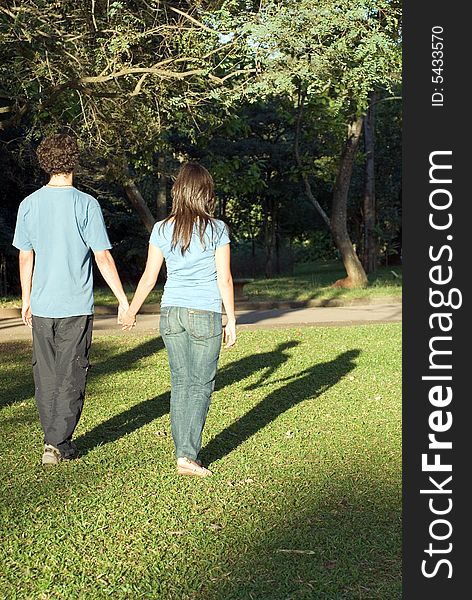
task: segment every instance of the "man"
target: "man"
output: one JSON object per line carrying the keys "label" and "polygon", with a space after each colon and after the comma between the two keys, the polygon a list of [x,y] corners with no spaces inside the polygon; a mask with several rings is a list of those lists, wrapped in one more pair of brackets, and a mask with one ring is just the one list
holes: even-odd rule
{"label": "man", "polygon": [[119,302],[118,323],[129,305],[112,257],[109,251],[111,247],[99,204],[96,199],[76,189],[73,185],[73,172],[78,163],[79,151],[75,139],[65,134],[56,134],[45,138],[38,147],[37,156],[41,167],[50,177],[49,183],[23,200],[19,208],[13,244],[18,249],[22,295],[22,320],[33,331],[33,368],[36,402],[44,434],[43,465],[52,465],[77,457],[77,450],[72,438],[83,407],[92,333],[93,313],[93,279],[91,253],[93,252],[99,270]]}

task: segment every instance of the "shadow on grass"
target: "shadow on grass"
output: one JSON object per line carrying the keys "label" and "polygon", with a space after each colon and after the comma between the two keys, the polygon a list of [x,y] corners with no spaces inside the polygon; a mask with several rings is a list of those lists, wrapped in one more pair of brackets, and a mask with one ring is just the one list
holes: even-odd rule
{"label": "shadow on grass", "polygon": [[[351,350],[328,362],[317,364],[287,379],[287,385],[272,392],[257,405],[215,437],[202,451],[201,455],[204,462],[210,463],[223,457],[235,449],[242,443],[277,418],[281,414],[305,399],[315,397],[333,385],[355,367],[354,359],[359,355],[360,350]],[[76,440],[79,449],[84,455],[95,447],[112,442],[140,428],[167,413],[169,409],[169,393],[165,393],[139,403],[127,410],[103,422]],[[256,371],[263,370],[257,381],[246,388],[248,391],[259,387],[290,359],[289,350],[301,343],[295,339],[278,345],[274,351],[251,355],[233,363],[221,370],[217,377],[217,389],[222,389],[246,378]],[[130,350],[104,358],[97,343],[99,361],[93,367],[93,377],[103,377],[132,368],[136,362],[163,349],[163,343],[160,336],[149,340]],[[10,388],[8,397],[11,403],[31,396],[30,384],[20,383]]]}
{"label": "shadow on grass", "polygon": [[[101,423],[91,430],[75,440],[81,454],[84,455],[92,449],[97,446],[112,442],[140,428],[155,419],[169,412],[169,394],[165,393],[150,399],[146,400],[115,416],[108,420]],[[157,353],[163,349],[164,345],[161,337],[155,337],[127,351],[109,356],[100,355],[100,342],[96,344],[98,348],[98,362],[94,363],[92,372],[94,377],[108,377],[114,373],[126,371],[134,367],[137,361]]]}
{"label": "shadow on grass", "polygon": [[94,377],[101,377],[108,376],[114,373],[121,372],[132,369],[137,361],[157,353],[165,348],[161,337],[156,336],[143,343],[124,352],[119,352],[118,341],[117,342],[118,351],[110,355],[102,350],[104,346],[107,350],[110,348],[109,344],[103,345],[100,340],[94,342],[92,348],[92,373]]}
{"label": "shadow on grass", "polygon": [[[346,277],[346,272],[342,263],[330,261],[325,263],[321,262],[298,264],[293,275],[277,276],[267,279],[259,278],[246,285],[245,290],[249,301],[257,300],[266,302],[277,301],[293,302],[294,308],[305,305],[311,301],[319,301],[319,306],[338,306],[346,298],[351,299],[357,295],[363,299],[374,294],[364,293],[354,294],[350,291],[332,286],[335,282]],[[390,267],[381,267],[374,273],[368,275],[370,287],[374,288],[391,288],[391,293],[397,295],[397,290],[402,288],[401,265]],[[293,301],[302,296],[304,300]]]}
{"label": "shadow on grass", "polygon": [[89,451],[98,446],[113,442],[122,437],[139,429],[147,424],[169,412],[169,393],[164,393],[151,399],[146,400],[119,414],[101,423],[94,428],[83,435],[75,439],[79,451],[82,456],[86,455]]}
{"label": "shadow on grass", "polygon": [[354,474],[336,474],[323,491],[310,481],[310,464],[300,480],[287,479],[284,489],[285,500],[264,513],[263,517],[266,530],[262,536],[250,537],[249,527],[243,533],[248,542],[244,553],[236,554],[229,549],[220,566],[222,575],[205,581],[200,592],[196,597],[200,600],[242,600],[251,599],[278,600],[401,600],[401,494],[400,481],[387,481],[374,478],[369,472],[362,473],[362,478],[356,478]]}
{"label": "shadow on grass", "polygon": [[[0,379],[2,393],[0,401],[0,409],[7,406],[32,398],[34,394],[34,385],[31,366],[31,342],[23,341],[2,342],[0,353],[0,358],[2,365],[2,373]],[[100,339],[92,344],[91,378],[107,376],[117,372],[122,372],[133,368],[136,362],[162,350],[164,346],[161,337],[155,337],[134,348],[120,353],[118,345],[116,353],[110,355],[107,345],[105,351]]]}
{"label": "shadow on grass", "polygon": [[[257,405],[215,437],[201,452],[201,459],[208,464],[223,457],[235,449],[242,443],[274,420],[281,414],[305,399],[315,397],[336,383],[355,367],[354,359],[360,354],[360,350],[349,350],[330,362],[317,364],[289,378],[285,386],[269,394]],[[127,410],[101,423],[87,433],[76,439],[77,446],[83,455],[95,447],[112,442],[135,431],[167,413],[169,409],[169,393],[165,393],[139,403]],[[277,371],[281,365],[290,359],[289,349],[299,345],[298,341],[293,340],[280,344],[275,351],[248,356],[230,365],[221,371],[218,377],[218,389],[222,389],[246,378],[255,371],[266,368],[257,381],[245,389],[255,389]],[[159,342],[154,339],[127,353],[122,354],[99,365],[101,375],[120,370],[117,360],[129,363],[130,353],[135,359],[151,352],[162,343],[159,337]]]}
{"label": "shadow on grass", "polygon": [[0,346],[0,359],[1,363],[0,386],[1,390],[0,405],[0,409],[7,406],[25,401],[31,398],[34,394],[34,388],[31,364],[31,342],[26,340],[16,341],[10,341],[2,342]]}
{"label": "shadow on grass", "polygon": [[[112,442],[138,429],[169,412],[169,398],[170,394],[167,392],[142,402],[98,425],[93,429],[75,440],[82,456],[95,447]],[[217,388],[221,389],[246,378],[254,372],[262,368],[266,369],[259,379],[260,383],[268,378],[284,363],[290,359],[290,355],[285,351],[296,346],[301,342],[293,340],[281,344],[273,351],[250,356],[229,365],[220,371],[217,376]],[[162,338],[155,338],[141,345],[130,352],[109,358],[99,363],[95,371],[99,376],[107,375],[113,372],[121,371],[121,364],[129,365],[130,359],[134,362],[138,359],[163,348]]]}
{"label": "shadow on grass", "polygon": [[[356,366],[354,361],[360,354],[360,350],[354,349],[343,353],[333,360],[328,362],[317,364],[287,379],[288,383],[283,387],[272,392],[257,405],[211,440],[202,450],[201,455],[203,462],[209,464],[224,457],[287,410],[306,399],[316,397],[336,383]],[[263,382],[259,380],[257,384],[250,385],[247,389],[254,389]],[[248,357],[238,362],[251,361],[253,357]]]}
{"label": "shadow on grass", "polygon": [[217,373],[215,390],[219,390],[232,385],[245,379],[257,371],[264,370],[255,386],[262,383],[278,370],[277,369],[289,360],[291,356],[287,351],[299,345],[300,340],[290,340],[280,344],[272,351],[254,354],[228,364]]}

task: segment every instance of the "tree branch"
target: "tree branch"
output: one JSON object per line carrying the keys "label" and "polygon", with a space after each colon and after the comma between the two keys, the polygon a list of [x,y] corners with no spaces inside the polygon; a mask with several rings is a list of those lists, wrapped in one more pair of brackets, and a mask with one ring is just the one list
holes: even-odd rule
{"label": "tree branch", "polygon": [[132,68],[123,69],[105,76],[93,76],[83,77],[75,81],[79,84],[96,83],[104,83],[124,76],[136,74],[151,74],[159,76],[163,78],[170,78],[183,79],[192,75],[200,74],[204,73],[204,69],[197,69],[181,72],[164,70],[151,67],[136,67]]}
{"label": "tree branch", "polygon": [[401,100],[403,99],[402,96],[390,96],[392,97],[383,98],[374,101],[369,104],[368,109],[380,103],[388,101],[397,100]]}
{"label": "tree branch", "polygon": [[299,90],[298,97],[298,111],[296,123],[294,146],[296,161],[301,173],[302,179],[304,183],[306,195],[325,223],[329,230],[331,230],[330,220],[328,216],[314,196],[309,179],[306,173],[304,172],[300,153],[300,146],[301,124],[303,111],[304,95],[300,88]]}
{"label": "tree branch", "polygon": [[244,73],[254,73],[258,71],[255,69],[239,69],[228,74],[221,78],[216,76],[211,73],[208,74],[208,78],[213,81],[214,81],[219,84],[222,84],[227,80],[234,77]]}
{"label": "tree branch", "polygon": [[218,36],[218,32],[206,26],[190,15],[181,10],[174,7],[169,7],[172,11],[186,18],[201,28],[213,34],[217,34]]}

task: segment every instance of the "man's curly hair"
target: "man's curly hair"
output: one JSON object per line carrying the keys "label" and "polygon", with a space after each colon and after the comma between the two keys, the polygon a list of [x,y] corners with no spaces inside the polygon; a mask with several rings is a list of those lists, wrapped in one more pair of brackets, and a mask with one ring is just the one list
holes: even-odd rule
{"label": "man's curly hair", "polygon": [[79,149],[76,140],[68,134],[53,134],[43,139],[37,149],[37,155],[40,166],[44,171],[50,175],[61,174],[68,174],[73,172],[79,161]]}

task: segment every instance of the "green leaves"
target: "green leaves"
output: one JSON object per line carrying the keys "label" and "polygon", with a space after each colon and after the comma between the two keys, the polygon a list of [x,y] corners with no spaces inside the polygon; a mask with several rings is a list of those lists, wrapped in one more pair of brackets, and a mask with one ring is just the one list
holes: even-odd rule
{"label": "green leaves", "polygon": [[124,2],[114,1],[109,5],[108,12],[108,16],[112,18],[113,17],[117,15],[124,7]]}
{"label": "green leaves", "polygon": [[262,66],[262,72],[254,86],[254,94],[281,93],[292,94],[301,81],[309,95],[327,94],[338,99],[339,108],[346,107],[352,101],[357,111],[365,110],[368,92],[379,87],[388,89],[399,81],[401,68],[398,24],[401,10],[390,2],[365,0],[323,0],[314,4],[308,0],[299,0],[291,3],[270,1],[262,8],[255,23],[247,26],[249,43]]}

